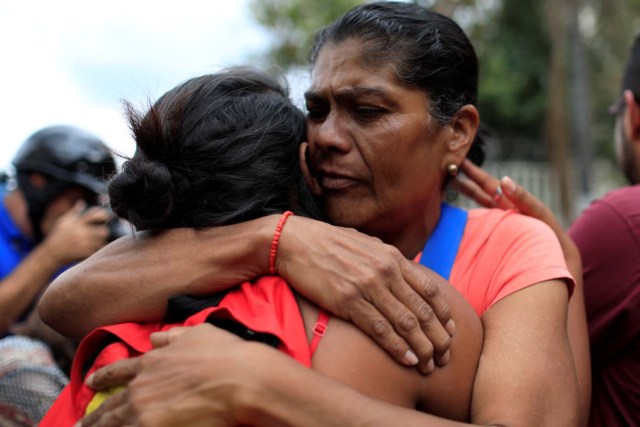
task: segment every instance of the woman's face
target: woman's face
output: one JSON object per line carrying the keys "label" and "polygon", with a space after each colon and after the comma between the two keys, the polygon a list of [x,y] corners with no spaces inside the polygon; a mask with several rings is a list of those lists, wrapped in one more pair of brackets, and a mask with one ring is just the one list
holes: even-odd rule
{"label": "woman's face", "polygon": [[440,127],[428,112],[429,100],[424,92],[404,84],[397,78],[391,65],[363,68],[361,49],[355,40],[347,40],[337,45],[329,44],[322,48],[313,69],[310,89],[305,95],[308,112],[308,147],[306,159],[313,177],[311,188],[322,199],[327,213],[335,223],[357,229],[380,238],[394,245],[399,233],[419,233],[429,232],[437,220],[448,150],[447,142],[452,132],[450,125]]}

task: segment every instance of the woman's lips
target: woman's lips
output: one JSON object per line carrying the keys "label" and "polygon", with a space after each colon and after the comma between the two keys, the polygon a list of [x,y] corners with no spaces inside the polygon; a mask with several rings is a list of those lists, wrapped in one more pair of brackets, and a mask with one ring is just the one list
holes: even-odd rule
{"label": "woman's lips", "polygon": [[320,181],[321,185],[324,189],[331,190],[342,190],[353,186],[357,184],[358,180],[349,176],[339,174],[331,173],[322,173]]}
{"label": "woman's lips", "polygon": [[351,178],[344,177],[328,176],[323,176],[321,182],[322,187],[329,190],[339,190],[347,188],[356,185],[357,181]]}

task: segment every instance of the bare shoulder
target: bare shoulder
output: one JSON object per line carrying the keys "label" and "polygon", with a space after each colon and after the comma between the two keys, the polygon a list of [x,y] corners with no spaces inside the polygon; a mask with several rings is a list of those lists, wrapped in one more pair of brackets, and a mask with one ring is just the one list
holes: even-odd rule
{"label": "bare shoulder", "polygon": [[[469,420],[472,389],[482,347],[482,328],[480,320],[471,307],[452,286],[442,286],[442,292],[450,306],[456,325],[456,335],[452,338],[450,362],[445,366],[436,368],[434,372],[426,376],[421,375],[417,370],[400,365],[372,340],[351,323],[332,317],[326,332],[312,360],[313,369],[348,385],[365,394],[400,406],[418,409],[431,414],[457,420]],[[300,304],[307,328],[314,323],[318,312],[317,307],[302,299]]]}

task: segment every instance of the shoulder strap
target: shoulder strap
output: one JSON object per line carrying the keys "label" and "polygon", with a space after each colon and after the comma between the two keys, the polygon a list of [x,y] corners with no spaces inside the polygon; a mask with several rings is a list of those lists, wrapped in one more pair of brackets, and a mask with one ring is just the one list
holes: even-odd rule
{"label": "shoulder strap", "polygon": [[312,358],[318,346],[327,329],[329,320],[330,320],[330,315],[326,312],[320,308],[317,321],[313,329],[313,336],[310,345],[310,352]]}
{"label": "shoulder strap", "polygon": [[463,233],[466,225],[468,214],[465,210],[443,203],[441,206],[441,213],[439,221],[435,229],[428,240],[424,248],[420,259],[420,263],[434,271],[446,279],[448,279],[459,248]]}

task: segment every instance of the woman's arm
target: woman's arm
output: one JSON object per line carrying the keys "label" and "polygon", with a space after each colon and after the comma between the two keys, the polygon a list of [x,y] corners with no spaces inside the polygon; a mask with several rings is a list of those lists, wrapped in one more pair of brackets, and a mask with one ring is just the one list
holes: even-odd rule
{"label": "woman's arm", "polygon": [[[264,345],[243,341],[233,335],[208,325],[177,329],[151,337],[157,349],[139,358],[122,361],[98,371],[90,380],[90,385],[100,388],[118,385],[133,378],[126,392],[114,396],[83,421],[83,426],[106,426],[130,423],[143,426],[166,426],[191,425],[226,426],[249,425],[261,427],[282,426],[310,427],[331,425],[348,426],[456,426],[466,425],[375,400],[303,366],[281,353]],[[570,350],[565,332],[567,293],[564,283],[553,281],[531,286],[499,301],[484,315],[485,339],[474,387],[471,417],[473,425],[530,426],[577,426],[577,388]]]}
{"label": "woman's arm", "polygon": [[133,378],[127,390],[111,397],[96,410],[82,420],[82,427],[113,427],[126,424],[157,427],[184,426],[233,427],[241,425],[261,427],[380,426],[388,426],[463,425],[373,399],[300,364],[293,359],[268,346],[241,340],[236,336],[207,324],[190,328],[175,328],[167,333],[154,334],[152,341],[160,348],[135,359],[123,360],[96,372],[89,382],[91,386],[109,387]]}
{"label": "woman's arm", "polygon": [[[591,365],[586,313],[583,292],[582,262],[578,248],[547,206],[521,186],[516,184],[511,178],[505,177],[499,180],[467,160],[462,164],[462,169],[469,179],[459,179],[457,183],[461,192],[485,207],[500,207],[504,209],[514,209],[526,215],[543,221],[554,231],[561,245],[567,267],[574,278],[576,284],[573,295],[569,302],[567,328],[577,372],[579,385],[581,426],[587,425],[591,398]],[[498,186],[502,192],[500,197],[495,197]]]}
{"label": "woman's arm", "polygon": [[184,228],[171,230],[152,235],[148,233],[139,233],[118,239],[59,276],[45,292],[39,306],[39,313],[44,321],[62,334],[72,337],[82,337],[96,327],[130,321],[139,322],[160,320],[164,316],[168,299],[178,294],[200,295],[225,289],[268,271],[268,257],[270,240],[278,217],[272,216],[252,221],[250,226],[234,225],[202,231]]}
{"label": "woman's arm", "polygon": [[[40,304],[40,314],[45,322],[66,336],[79,337],[98,326],[129,321],[153,321],[162,318],[169,298],[178,294],[203,294],[216,292],[261,275],[268,274],[270,245],[279,216],[273,215],[244,223],[202,231],[179,229],[163,232],[156,235],[140,234],[119,239],[59,277],[44,294]],[[277,255],[277,269],[301,294],[341,318],[352,321],[390,353],[396,360],[409,365],[418,365],[425,373],[435,353],[437,362],[443,364],[441,357],[446,351],[455,328],[446,303],[440,295],[438,285],[443,279],[435,274],[425,275],[394,248],[359,232],[300,217],[294,216],[289,218],[283,231]]]}
{"label": "woman's arm", "polygon": [[518,426],[577,426],[579,422],[578,392],[575,368],[566,331],[567,314],[567,286],[561,281],[550,281],[527,287],[495,303],[482,317],[485,334],[485,341],[475,384],[472,411],[472,419],[491,425]]}

